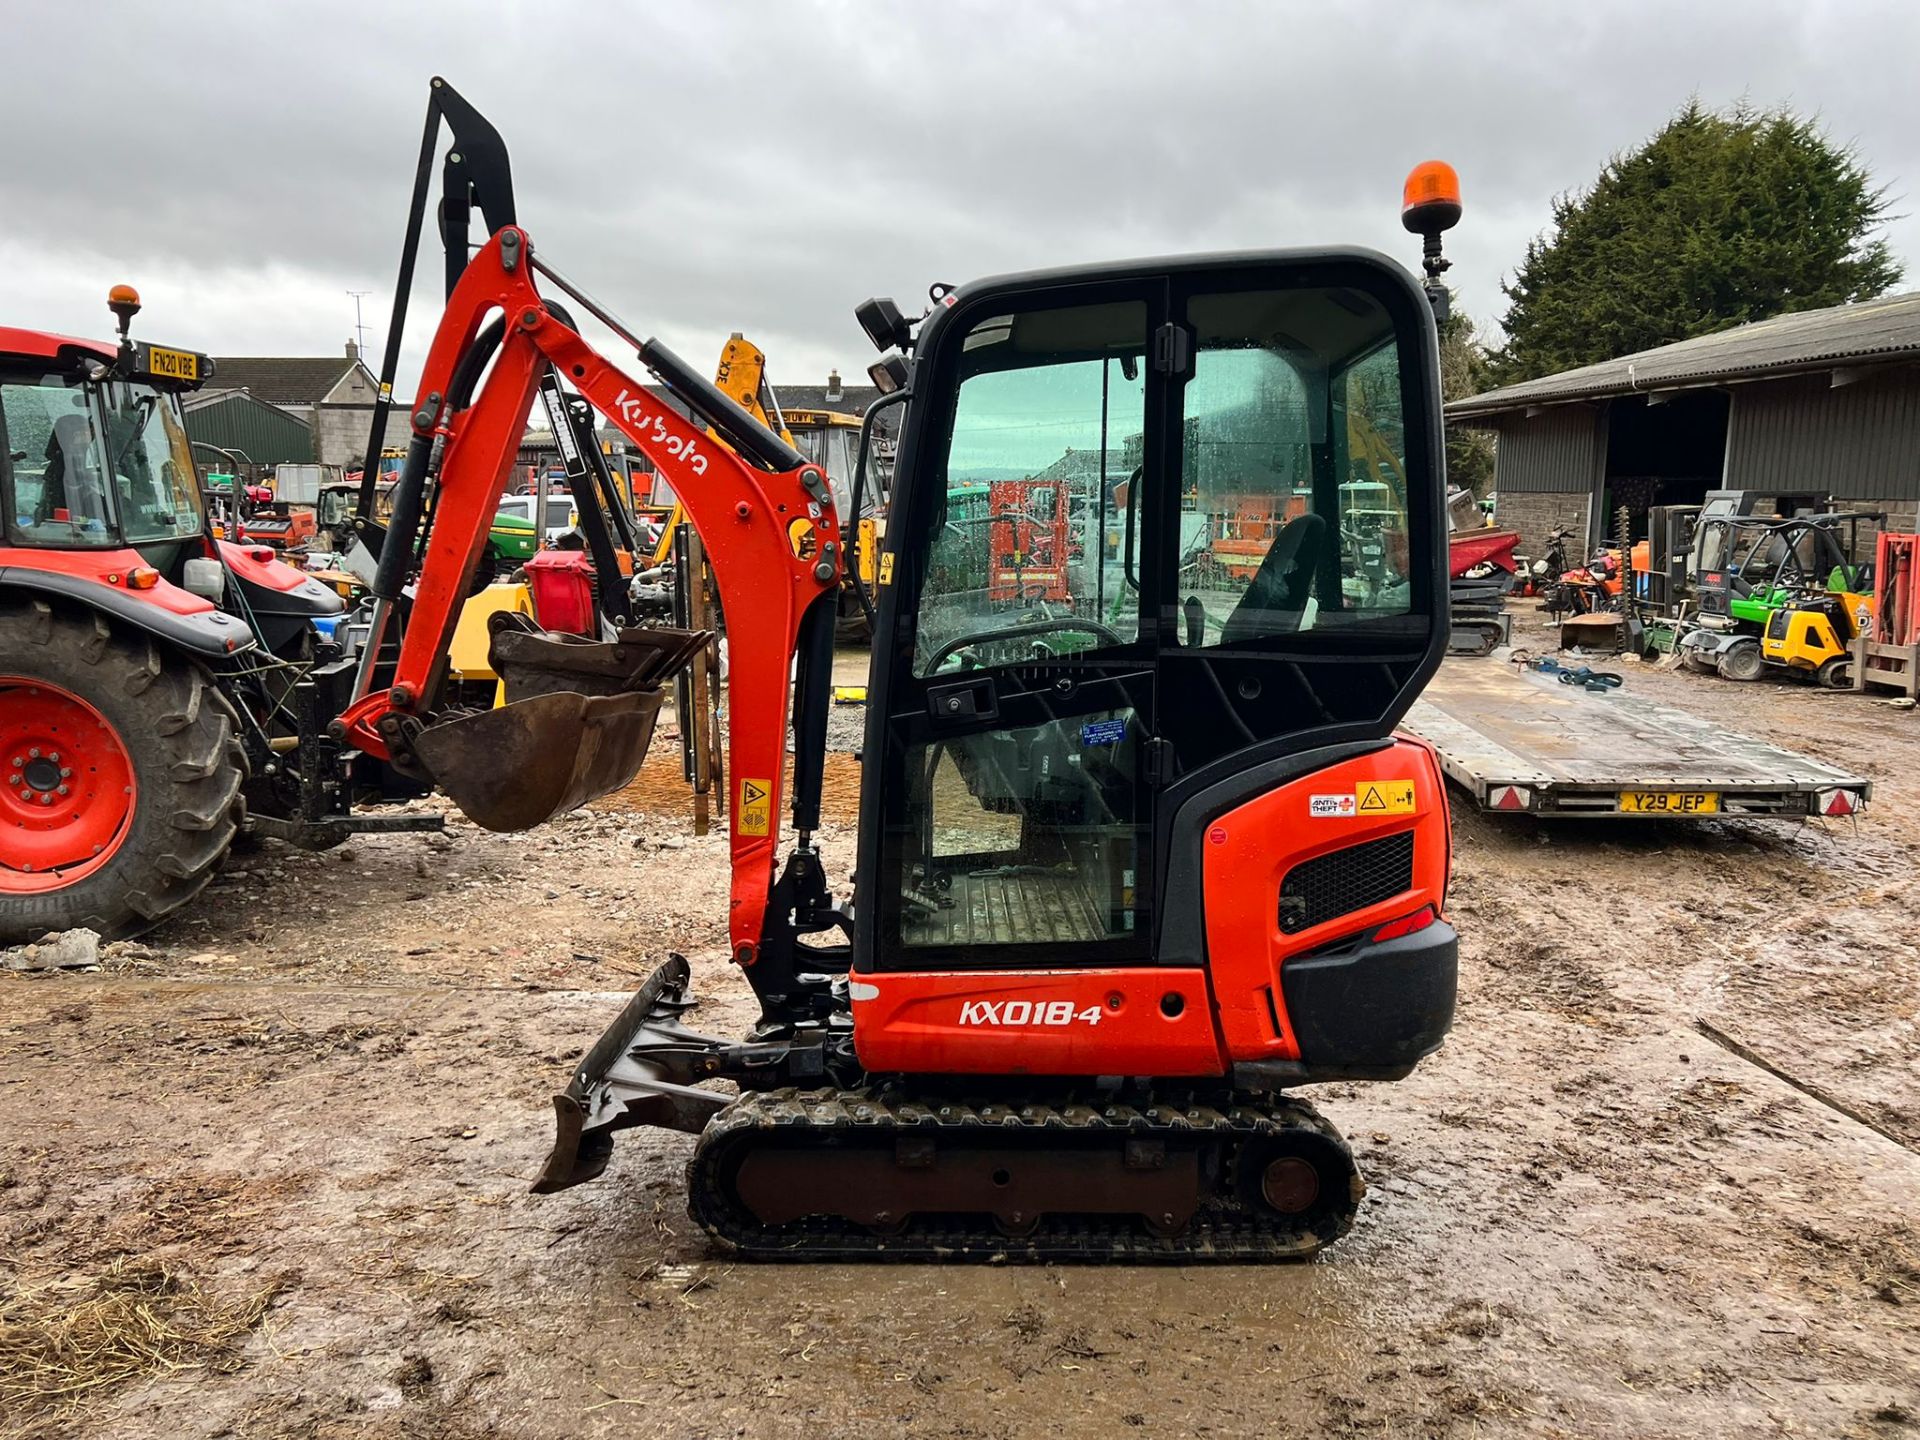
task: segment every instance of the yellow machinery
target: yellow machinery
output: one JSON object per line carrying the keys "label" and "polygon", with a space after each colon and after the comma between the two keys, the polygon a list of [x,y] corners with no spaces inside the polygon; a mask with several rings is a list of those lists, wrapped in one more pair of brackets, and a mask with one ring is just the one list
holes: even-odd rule
{"label": "yellow machinery", "polygon": [[1836,567],[1824,592],[1803,592],[1776,606],[1768,617],[1761,643],[1763,661],[1814,677],[1821,685],[1831,688],[1844,688],[1852,683],[1851,650],[1856,637],[1875,635],[1877,618],[1874,595],[1850,588],[1863,582]]}
{"label": "yellow machinery", "polygon": [[[715,385],[756,419],[825,470],[842,514],[849,511],[862,422],[858,417],[829,410],[809,409],[783,410],[766,376],[766,355],[757,345],[735,332],[724,345],[715,375]],[[869,594],[878,583],[878,554],[885,531],[885,499],[878,486],[869,486],[853,537],[852,560],[842,584],[839,630],[842,639],[865,638],[865,615],[852,588],[854,575]],[[650,560],[657,567],[667,561],[684,512],[676,498]]]}
{"label": "yellow machinery", "polygon": [[467,599],[461,609],[448,652],[448,672],[451,679],[462,682],[494,682],[496,689],[494,703],[496,707],[504,703],[504,689],[488,658],[491,638],[488,621],[496,613],[508,611],[532,616],[533,612],[529,587],[523,583],[502,582],[490,585]]}

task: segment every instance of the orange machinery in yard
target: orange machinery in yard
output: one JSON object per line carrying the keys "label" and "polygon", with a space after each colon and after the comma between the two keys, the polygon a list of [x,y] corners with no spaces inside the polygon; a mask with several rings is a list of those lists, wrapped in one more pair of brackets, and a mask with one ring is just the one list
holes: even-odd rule
{"label": "orange machinery in yard", "polygon": [[[1404,219],[1427,237],[1428,287],[1362,250],[1238,252],[1023,273],[937,290],[920,318],[877,298],[856,309],[904,417],[881,564],[852,894],[834,895],[816,843],[846,524],[824,473],[693,369],[562,276],[513,217],[504,147],[490,125],[436,80],[422,180],[443,115],[457,132],[442,215],[463,215],[479,189],[492,233],[470,256],[463,229],[442,223],[455,281],[421,380],[393,533],[410,552],[411,488],[438,492],[422,580],[392,678],[341,717],[354,745],[433,778],[497,818],[530,786],[532,813],[591,796],[634,773],[653,713],[623,692],[580,694],[582,677],[619,678],[640,631],[605,646],[504,627],[495,640],[561,682],[539,694],[512,702],[480,716],[443,706],[431,637],[447,627],[543,376],[558,376],[660,466],[706,545],[731,628],[729,947],[761,1009],[745,1036],[692,1030],[691,967],[677,955],[655,970],[565,1078],[541,1192],[591,1180],[607,1169],[618,1130],[649,1126],[698,1136],[687,1171],[689,1211],[726,1248],[768,1258],[1251,1260],[1307,1256],[1347,1232],[1364,1189],[1350,1146],[1292,1087],[1316,1081],[1397,1080],[1439,1046],[1452,1020],[1457,940],[1443,913],[1450,860],[1444,783],[1433,753],[1394,728],[1441,660],[1449,623],[1437,343],[1438,233],[1458,218],[1457,187],[1409,188]],[[1279,445],[1326,430],[1342,378],[1391,345],[1405,422],[1409,569],[1384,603],[1352,603],[1325,546],[1339,533],[1336,492],[1231,595],[1214,645],[1162,644],[1178,579],[1178,482],[1187,442],[1178,402],[1201,348],[1248,352],[1334,381]],[[957,399],[974,378],[1060,404],[1113,356],[1138,370],[1146,392],[1141,556],[1122,603],[1097,618],[982,595],[975,570],[941,561],[978,544],[950,507],[979,494],[954,461]],[[556,294],[607,326],[699,419],[690,424],[586,342]],[[1023,542],[1058,544],[1065,494],[1057,506]]]}
{"label": "orange machinery in yard", "polygon": [[1852,674],[1854,689],[1892,689],[1911,698],[1920,697],[1920,592],[1920,535],[1904,532],[1880,531],[1876,538],[1873,621],[1860,627],[1852,645],[1853,657]]}
{"label": "orange machinery in yard", "polygon": [[988,553],[989,574],[988,599],[996,603],[1068,602],[1071,598],[1069,566],[1073,556],[1068,482],[1063,479],[1030,478],[1021,480],[996,480],[989,484]]}

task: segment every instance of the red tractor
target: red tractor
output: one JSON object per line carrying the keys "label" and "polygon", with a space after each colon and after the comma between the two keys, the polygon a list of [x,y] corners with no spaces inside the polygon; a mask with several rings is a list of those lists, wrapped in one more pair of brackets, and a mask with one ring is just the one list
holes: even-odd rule
{"label": "red tractor", "polygon": [[1072,599],[1068,570],[1071,554],[1069,490],[1065,479],[1035,479],[992,481],[989,492],[989,602],[1066,602]]}
{"label": "red tractor", "polygon": [[[139,933],[204,887],[232,841],[250,800],[267,810],[296,816],[302,757],[282,738],[297,676],[337,637],[343,604],[335,593],[260,547],[213,539],[182,418],[180,395],[205,383],[213,366],[202,354],[129,340],[126,330],[140,303],[131,287],[115,286],[108,301],[121,327],[117,344],[0,326],[0,655],[0,942],[84,924],[109,937]],[[330,832],[323,827],[303,833],[309,843]]]}

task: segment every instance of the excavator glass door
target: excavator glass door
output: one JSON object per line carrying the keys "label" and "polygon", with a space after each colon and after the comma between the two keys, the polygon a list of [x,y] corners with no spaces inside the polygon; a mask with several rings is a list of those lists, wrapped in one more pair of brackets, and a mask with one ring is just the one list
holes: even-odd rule
{"label": "excavator glass door", "polygon": [[896,482],[866,754],[861,863],[860,952],[876,969],[1050,968],[1147,962],[1152,957],[1165,829],[1185,790],[1287,749],[1389,729],[1438,659],[1445,624],[1432,325],[1424,296],[1400,270],[1360,257],[1258,264],[1238,257],[1156,271],[1029,277],[968,288],[922,329]]}

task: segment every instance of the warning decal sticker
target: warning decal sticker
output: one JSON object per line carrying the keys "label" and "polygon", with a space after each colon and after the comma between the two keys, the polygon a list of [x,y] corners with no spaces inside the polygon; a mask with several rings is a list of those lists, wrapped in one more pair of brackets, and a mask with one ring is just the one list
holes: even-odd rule
{"label": "warning decal sticker", "polygon": [[1388,815],[1414,813],[1415,809],[1415,786],[1413,781],[1385,781],[1364,784],[1358,788],[1358,813],[1365,815]]}
{"label": "warning decal sticker", "polygon": [[1322,818],[1351,817],[1356,813],[1356,798],[1353,793],[1334,795],[1310,795],[1309,813],[1311,817]]}
{"label": "warning decal sticker", "polygon": [[743,778],[740,783],[736,823],[740,834],[766,837],[770,832],[771,820],[771,785],[769,780]]}

